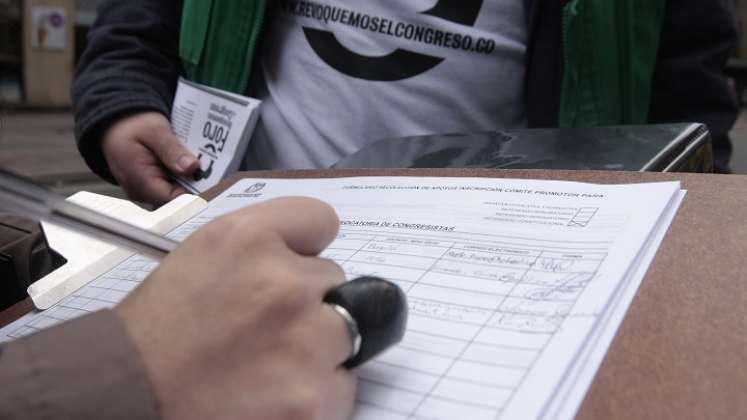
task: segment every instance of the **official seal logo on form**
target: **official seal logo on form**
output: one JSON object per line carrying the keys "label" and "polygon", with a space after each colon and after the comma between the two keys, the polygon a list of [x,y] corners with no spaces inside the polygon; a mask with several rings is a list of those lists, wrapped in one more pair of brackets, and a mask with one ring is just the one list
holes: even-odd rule
{"label": "official seal logo on form", "polygon": [[232,194],[228,195],[228,198],[258,198],[262,196],[259,192],[265,188],[267,184],[262,182],[251,185],[247,188],[241,193]]}
{"label": "official seal logo on form", "polygon": [[247,188],[244,192],[244,194],[254,194],[264,189],[266,185],[266,183],[257,183]]}

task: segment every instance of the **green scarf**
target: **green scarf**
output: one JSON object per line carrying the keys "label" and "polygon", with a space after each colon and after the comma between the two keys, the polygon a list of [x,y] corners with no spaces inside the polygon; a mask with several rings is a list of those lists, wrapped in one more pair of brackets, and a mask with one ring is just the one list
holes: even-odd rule
{"label": "green scarf", "polygon": [[254,52],[258,42],[266,7],[266,0],[184,0],[180,37],[180,55],[187,79],[217,88],[233,92],[246,93],[250,77]]}
{"label": "green scarf", "polygon": [[642,124],[647,122],[651,98],[652,79],[656,63],[666,0],[572,0],[565,6],[563,21],[564,66],[559,121],[561,127],[581,127],[624,124]]}

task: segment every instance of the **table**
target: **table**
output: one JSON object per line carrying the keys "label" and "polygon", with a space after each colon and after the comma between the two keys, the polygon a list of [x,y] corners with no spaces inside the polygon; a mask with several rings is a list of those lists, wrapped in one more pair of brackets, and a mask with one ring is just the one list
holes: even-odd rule
{"label": "table", "polygon": [[[462,176],[549,179],[604,183],[629,183],[680,180],[688,193],[631,307],[579,412],[578,419],[668,419],[747,418],[747,400],[744,396],[747,389],[747,281],[742,268],[747,261],[747,176],[585,171],[443,169],[394,169],[390,170],[346,170],[257,172],[238,174],[204,195],[209,199],[242,176],[292,178],[377,175],[408,176]],[[28,300],[0,314],[0,324],[31,309]]]}

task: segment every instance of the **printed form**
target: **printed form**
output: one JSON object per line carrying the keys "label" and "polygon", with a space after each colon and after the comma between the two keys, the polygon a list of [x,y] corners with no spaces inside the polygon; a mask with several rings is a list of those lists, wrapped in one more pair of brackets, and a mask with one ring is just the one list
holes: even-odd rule
{"label": "printed form", "polygon": [[[169,235],[179,241],[217,216],[250,204],[280,196],[299,195],[319,198],[335,206],[341,221],[340,234],[322,255],[341,264],[349,279],[364,275],[376,275],[395,282],[405,290],[409,303],[408,329],[403,342],[359,370],[360,382],[355,419],[520,419],[573,417],[682,198],[679,182],[627,185],[603,185],[550,181],[468,178],[364,177],[308,180],[244,179],[212,201],[207,209]],[[28,315],[0,331],[0,341],[10,340],[97,309],[113,306],[140,283],[158,263],[136,254],[49,310]]]}

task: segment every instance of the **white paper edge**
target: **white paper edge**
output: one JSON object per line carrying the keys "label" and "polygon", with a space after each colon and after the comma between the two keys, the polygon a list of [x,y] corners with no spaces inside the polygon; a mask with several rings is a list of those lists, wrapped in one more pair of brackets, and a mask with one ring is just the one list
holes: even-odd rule
{"label": "white paper edge", "polygon": [[687,190],[681,190],[675,197],[672,204],[663,215],[662,219],[653,234],[647,248],[640,258],[634,271],[628,280],[628,284],[622,289],[614,299],[587,345],[581,352],[580,356],[570,370],[566,378],[557,391],[553,400],[541,418],[546,419],[573,419],[576,415],[584,400],[586,394],[591,385],[624,318],[658,250],[686,195]]}

